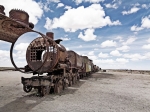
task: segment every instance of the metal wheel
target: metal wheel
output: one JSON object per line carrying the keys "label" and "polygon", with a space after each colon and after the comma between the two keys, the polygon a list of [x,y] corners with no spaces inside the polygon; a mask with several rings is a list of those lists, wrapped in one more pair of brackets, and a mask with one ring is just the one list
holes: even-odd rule
{"label": "metal wheel", "polygon": [[63,88],[62,81],[61,80],[59,81],[55,84],[55,93],[59,93],[58,94],[62,92]]}
{"label": "metal wheel", "polygon": [[32,90],[32,86],[27,86],[23,85],[23,90],[27,93],[28,93]]}
{"label": "metal wheel", "polygon": [[48,86],[42,86],[41,89],[41,96],[44,96],[50,93],[50,87]]}

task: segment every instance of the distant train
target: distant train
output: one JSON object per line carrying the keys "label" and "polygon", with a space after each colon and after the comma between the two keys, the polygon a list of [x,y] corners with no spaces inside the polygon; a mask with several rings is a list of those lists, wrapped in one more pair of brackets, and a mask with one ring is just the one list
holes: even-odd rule
{"label": "distant train", "polygon": [[[23,89],[25,92],[29,92],[33,89],[31,88],[37,89],[39,94],[43,96],[50,93],[50,92],[59,93],[63,90],[69,86],[73,86],[71,85],[74,84],[80,79],[86,76],[88,76],[92,73],[99,71],[100,69],[98,66],[94,65],[92,60],[90,60],[87,56],[83,56],[79,55],[74,51],[67,51],[65,47],[61,44],[59,43],[63,40],[59,39],[55,40],[52,32],[47,32],[46,35],[43,34],[39,32],[32,30],[34,26],[32,23],[29,23],[29,15],[25,11],[19,10],[14,9],[10,11],[9,16],[9,17],[5,16],[4,9],[4,7],[0,5],[0,40],[5,40],[3,41],[11,42],[12,44],[10,52],[10,55],[12,63],[16,69],[24,73],[33,73],[33,77],[27,78],[22,77],[21,80],[23,85]],[[25,33],[29,33],[27,32],[34,32],[42,36],[38,37],[31,42],[28,47],[26,51],[26,58],[27,64],[24,71],[21,71],[16,65],[13,59],[12,53],[14,45],[19,37]]]}

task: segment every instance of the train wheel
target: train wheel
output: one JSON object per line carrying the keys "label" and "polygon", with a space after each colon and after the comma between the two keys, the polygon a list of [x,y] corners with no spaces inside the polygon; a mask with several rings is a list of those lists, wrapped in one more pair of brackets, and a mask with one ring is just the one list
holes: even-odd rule
{"label": "train wheel", "polygon": [[54,88],[55,92],[56,93],[60,94],[62,92],[63,88],[62,82],[60,81],[56,83],[55,86],[55,90]]}
{"label": "train wheel", "polygon": [[41,96],[44,96],[50,93],[50,87],[48,86],[42,86],[41,89]]}
{"label": "train wheel", "polygon": [[32,90],[32,86],[27,86],[23,85],[23,90],[27,93],[28,93]]}

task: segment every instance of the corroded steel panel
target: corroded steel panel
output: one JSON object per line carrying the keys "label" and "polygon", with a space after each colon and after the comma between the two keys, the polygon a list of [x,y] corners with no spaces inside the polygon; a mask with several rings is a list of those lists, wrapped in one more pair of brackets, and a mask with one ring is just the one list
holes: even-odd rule
{"label": "corroded steel panel", "polygon": [[19,37],[20,36],[25,33],[28,32],[32,31],[33,30],[28,27],[16,21],[15,21],[12,19],[0,13],[0,40],[6,41],[12,43],[14,43]]}

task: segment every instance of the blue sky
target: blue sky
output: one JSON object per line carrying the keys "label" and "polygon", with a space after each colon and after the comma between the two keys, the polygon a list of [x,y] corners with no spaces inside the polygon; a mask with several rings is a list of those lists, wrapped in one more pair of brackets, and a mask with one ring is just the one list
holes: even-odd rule
{"label": "blue sky", "polygon": [[[103,69],[136,69],[149,70],[150,62],[150,35],[150,0],[101,0],[13,0],[1,0],[1,4],[5,6],[5,12],[8,17],[9,11],[13,8],[17,8],[22,9],[29,13],[29,20],[35,24],[34,30],[40,31],[44,34],[49,31],[54,32],[54,38],[56,39],[60,38],[64,40],[61,43],[69,50],[73,50],[81,55],[87,55],[91,59],[93,59],[94,63]],[[14,57],[18,65],[21,66],[25,65],[25,51],[28,44],[37,36],[33,37],[34,38],[25,36],[20,38],[16,44],[14,51]],[[0,40],[0,66],[12,66],[9,57],[9,50],[11,44]]]}

